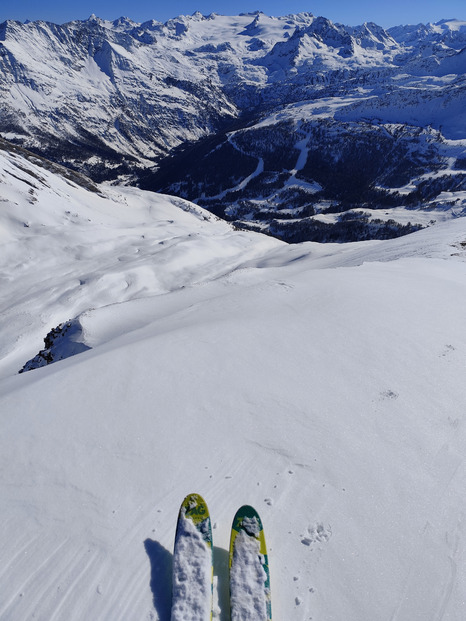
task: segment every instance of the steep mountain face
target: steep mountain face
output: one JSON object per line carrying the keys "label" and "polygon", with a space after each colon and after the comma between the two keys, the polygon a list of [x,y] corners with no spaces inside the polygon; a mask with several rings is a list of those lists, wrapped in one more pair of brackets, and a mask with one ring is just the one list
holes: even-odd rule
{"label": "steep mountain face", "polygon": [[[216,85],[209,84],[174,42],[180,38],[179,22],[167,25],[148,23],[142,29],[127,19],[108,24],[94,17],[85,22],[74,22],[61,26],[42,22],[28,23],[6,22],[0,28],[1,108],[1,129],[3,136],[54,159],[90,173],[97,179],[111,178],[151,164],[155,157],[166,154],[172,147],[215,131],[222,119],[236,116],[235,108]],[[158,44],[155,35],[160,30],[162,41],[172,42]]]}
{"label": "steep mountain face", "polygon": [[237,223],[241,227],[259,229],[290,241],[309,239],[324,241],[396,236],[464,212],[466,183],[466,22],[447,20],[434,24],[383,29],[372,23],[350,28],[307,13],[277,18],[258,13],[230,17],[195,14],[160,23],[154,21],[138,24],[124,18],[111,23],[95,18],[63,24],[6,22],[0,26],[0,132],[6,138],[99,180],[129,181],[148,189],[177,194]]}

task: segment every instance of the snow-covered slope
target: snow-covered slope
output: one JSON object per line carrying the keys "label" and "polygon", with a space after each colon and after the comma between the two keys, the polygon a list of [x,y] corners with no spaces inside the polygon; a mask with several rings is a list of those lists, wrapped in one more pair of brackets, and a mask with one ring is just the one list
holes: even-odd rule
{"label": "snow-covered slope", "polygon": [[[466,219],[459,218],[399,239],[342,245],[306,243],[290,246],[255,233],[237,232],[191,204],[130,189],[99,188],[95,193],[11,151],[1,152],[1,348],[0,413],[1,522],[0,617],[8,621],[31,618],[50,621],[159,619],[169,621],[172,551],[178,504],[193,490],[206,497],[213,519],[217,619],[228,620],[227,551],[232,516],[242,503],[254,504],[263,518],[269,547],[274,617],[280,619],[420,621],[426,619],[463,620],[466,552],[465,387]],[[78,316],[82,341],[89,349],[66,360],[18,375],[18,368],[40,348],[39,338],[58,323]]]}
{"label": "snow-covered slope", "polygon": [[232,231],[232,227],[202,209],[183,200],[129,188],[95,187],[89,180],[75,175],[74,181],[64,168],[58,176],[46,161],[41,161],[30,154],[26,160],[20,150],[12,151],[5,142],[0,147],[0,174],[1,218],[0,229],[2,280],[5,284],[0,293],[0,312],[3,318],[0,335],[1,369],[15,370],[39,350],[44,336],[59,323],[72,319],[88,309],[146,296],[156,295],[222,276],[266,248],[276,246],[279,242],[252,234]]}
{"label": "snow-covered slope", "polygon": [[[254,115],[270,107],[338,93],[352,96],[363,91],[376,95],[392,90],[396,101],[407,88],[424,93],[423,99],[454,92],[458,97],[462,89],[452,89],[453,75],[458,87],[465,72],[464,54],[466,23],[453,20],[414,27],[401,27],[386,31],[372,22],[356,27],[343,26],[308,13],[275,18],[259,13],[234,16],[209,15],[180,16],[163,24],[153,21],[137,24],[124,17],[111,23],[92,16],[87,20],[58,25],[39,21],[25,24],[9,21],[0,24],[0,53],[2,104],[1,132],[7,137],[21,140],[23,145],[44,149],[73,162],[70,144],[80,144],[83,152],[73,154],[76,165],[86,166],[97,174],[97,163],[117,166],[125,155],[127,167],[135,157],[142,165],[182,143],[217,131],[222,120]],[[449,109],[432,122],[452,121]],[[427,81],[434,76],[450,76],[445,84]],[[404,77],[403,88],[397,87],[400,76]],[[401,111],[397,122],[406,121]]]}

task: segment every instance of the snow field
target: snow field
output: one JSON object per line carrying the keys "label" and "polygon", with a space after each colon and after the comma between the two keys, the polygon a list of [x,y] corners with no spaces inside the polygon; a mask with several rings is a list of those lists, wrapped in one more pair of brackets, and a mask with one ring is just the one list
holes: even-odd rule
{"label": "snow field", "polygon": [[[0,161],[3,167],[0,176],[1,188],[4,198],[0,228],[2,255],[0,259],[0,275],[8,287],[0,289],[0,311],[4,319],[0,328],[0,377],[4,367],[7,374],[15,371],[42,347],[42,339],[51,328],[92,308],[101,307],[126,300],[159,294],[218,276],[229,271],[266,248],[279,245],[278,241],[243,233],[233,234],[230,226],[182,199],[165,198],[149,193],[139,193],[130,188],[104,188],[100,194],[86,191],[28,161],[23,162],[17,156],[0,152]],[[208,250],[212,242],[219,247],[212,253]]]}
{"label": "snow field", "polygon": [[[206,213],[184,202],[185,212],[172,199],[126,189],[102,188],[102,197],[45,174],[49,188],[37,185],[35,205],[29,205],[27,185],[16,179],[1,212],[3,232],[1,263],[0,457],[1,517],[0,617],[7,621],[34,618],[46,621],[170,619],[174,536],[179,503],[189,492],[198,491],[208,503],[213,522],[216,617],[228,620],[228,588],[225,582],[231,521],[236,509],[246,503],[256,507],[263,520],[268,546],[274,619],[341,621],[420,621],[426,619],[461,621],[465,618],[465,487],[466,335],[463,322],[466,305],[466,220],[460,218],[398,240],[342,245],[305,244],[291,247],[263,236],[232,231],[227,224],[204,218]],[[43,346],[41,340],[52,326],[79,316],[87,351],[47,367],[17,375],[17,370]]]}

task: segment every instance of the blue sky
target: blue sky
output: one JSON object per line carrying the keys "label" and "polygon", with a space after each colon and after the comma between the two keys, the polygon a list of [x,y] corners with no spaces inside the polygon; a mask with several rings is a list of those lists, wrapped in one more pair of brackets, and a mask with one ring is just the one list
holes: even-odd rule
{"label": "blue sky", "polygon": [[75,19],[86,19],[93,13],[105,19],[115,19],[123,15],[140,22],[152,19],[163,21],[181,14],[191,14],[197,10],[206,15],[212,12],[229,15],[260,10],[270,15],[280,15],[305,11],[324,16],[334,21],[356,26],[366,21],[373,21],[386,28],[394,25],[433,22],[446,18],[454,18],[466,20],[466,0],[387,0],[383,2],[367,0],[290,0],[286,2],[275,0],[238,0],[234,2],[230,0],[174,0],[170,2],[163,0],[81,0],[77,2],[68,2],[64,0],[0,0],[0,23],[6,19],[16,19],[20,21],[42,19],[58,23],[62,23]]}

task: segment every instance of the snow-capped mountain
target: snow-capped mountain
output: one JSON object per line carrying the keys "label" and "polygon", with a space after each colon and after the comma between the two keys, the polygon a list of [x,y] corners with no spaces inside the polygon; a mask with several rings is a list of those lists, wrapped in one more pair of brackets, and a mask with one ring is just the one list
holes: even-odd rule
{"label": "snow-capped mountain", "polygon": [[4,22],[0,27],[0,133],[8,139],[90,175],[94,180],[119,179],[169,193],[176,193],[244,226],[257,228],[292,241],[303,239],[342,240],[398,235],[463,212],[466,169],[466,22],[447,20],[433,24],[384,29],[371,22],[351,28],[308,13],[275,18],[259,13],[234,16],[204,15],[180,16],[163,24],[154,21],[138,24],[124,17],[111,23],[95,17],[66,24]]}
{"label": "snow-capped mountain", "polygon": [[[403,621],[434,619],[464,621],[466,566],[465,370],[466,356],[466,218],[457,218],[398,239],[341,244],[289,244],[254,232],[237,230],[190,202],[132,188],[100,185],[1,141],[0,146],[0,550],[0,616],[2,620],[79,621],[168,621],[170,614],[175,527],[180,502],[187,493],[198,492],[207,500],[213,523],[215,620],[229,619],[228,546],[234,512],[245,503],[258,509],[265,527],[269,555],[273,618],[290,620]],[[27,368],[60,360],[18,375],[19,369],[45,346],[48,351]]]}

